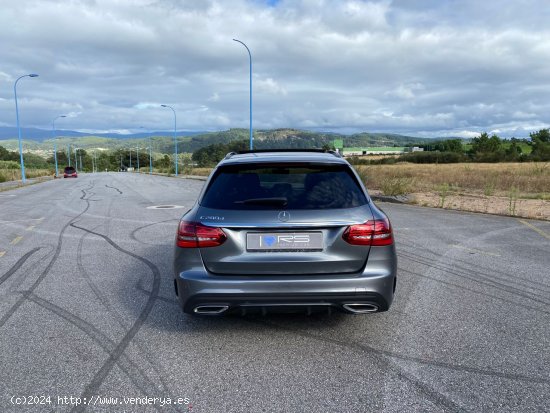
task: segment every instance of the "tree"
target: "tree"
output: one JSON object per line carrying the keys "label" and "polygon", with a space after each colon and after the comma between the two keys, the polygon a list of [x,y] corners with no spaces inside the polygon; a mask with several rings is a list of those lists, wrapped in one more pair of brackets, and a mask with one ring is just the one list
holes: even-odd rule
{"label": "tree", "polygon": [[237,140],[226,143],[216,143],[202,148],[194,152],[191,159],[201,167],[212,166],[220,161],[230,152],[236,152],[248,149],[248,142],[244,140]]}
{"label": "tree", "polygon": [[506,160],[512,161],[516,161],[520,159],[522,154],[522,150],[520,146],[518,144],[516,139],[512,139],[512,141],[510,145],[506,150],[505,152],[506,156]]}
{"label": "tree", "polygon": [[427,145],[421,145],[424,147],[428,146],[427,150],[431,149],[442,152],[446,152],[463,153],[464,151],[462,141],[461,139],[450,139],[448,140],[440,141],[433,144]]}
{"label": "tree", "polygon": [[0,160],[11,161],[15,161],[19,162],[20,156],[19,158],[19,153],[15,151],[9,151],[3,147],[1,145],[0,147]]}
{"label": "tree", "polygon": [[486,132],[482,132],[480,136],[472,139],[472,147],[471,152],[476,160],[484,162],[496,162],[500,161],[504,159],[504,152],[501,139],[497,135],[493,134],[490,138]]}
{"label": "tree", "polygon": [[1,146],[0,147],[0,160],[8,160],[10,154],[8,150]]}
{"label": "tree", "polygon": [[530,158],[536,161],[550,161],[550,129],[542,129],[537,132],[530,133],[531,140],[532,144],[532,150]]}
{"label": "tree", "polygon": [[534,132],[530,133],[531,140],[534,142],[536,141],[546,143],[550,143],[550,129],[546,128],[548,129],[542,129],[537,132]]}

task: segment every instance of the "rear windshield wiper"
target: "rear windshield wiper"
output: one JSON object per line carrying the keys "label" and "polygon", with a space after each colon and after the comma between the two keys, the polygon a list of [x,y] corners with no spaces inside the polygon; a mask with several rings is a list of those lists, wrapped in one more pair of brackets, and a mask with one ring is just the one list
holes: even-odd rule
{"label": "rear windshield wiper", "polygon": [[236,204],[246,204],[265,205],[269,205],[286,206],[288,203],[288,199],[285,197],[270,197],[266,198],[252,198],[240,201],[235,201]]}

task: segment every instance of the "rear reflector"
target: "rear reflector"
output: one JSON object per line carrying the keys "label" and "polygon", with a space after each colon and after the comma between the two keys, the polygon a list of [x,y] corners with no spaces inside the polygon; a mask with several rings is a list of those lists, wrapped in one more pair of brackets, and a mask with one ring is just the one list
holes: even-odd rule
{"label": "rear reflector", "polygon": [[370,220],[363,224],[359,224],[350,226],[346,229],[342,237],[347,243],[354,245],[384,246],[393,244],[393,239],[391,226],[388,219],[384,218],[383,220]]}
{"label": "rear reflector", "polygon": [[219,246],[224,243],[227,237],[223,231],[219,228],[205,226],[199,223],[184,221],[180,221],[177,236],[177,246],[183,248],[199,248]]}

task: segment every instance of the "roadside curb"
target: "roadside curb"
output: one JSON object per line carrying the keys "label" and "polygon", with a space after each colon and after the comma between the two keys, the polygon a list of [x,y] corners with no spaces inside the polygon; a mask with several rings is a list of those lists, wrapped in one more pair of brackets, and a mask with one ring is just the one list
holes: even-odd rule
{"label": "roadside curb", "polygon": [[190,175],[183,175],[181,174],[177,176],[173,175],[168,175],[163,173],[153,172],[151,175],[168,177],[178,179],[190,179],[206,181],[207,177],[208,176]]}
{"label": "roadside curb", "polygon": [[205,176],[187,175],[189,176],[183,176],[181,177],[185,179],[189,179],[205,181],[207,180],[207,177]]}
{"label": "roadside curb", "polygon": [[407,204],[411,201],[409,197],[406,195],[391,196],[379,195],[370,195],[370,198],[375,201],[393,203],[403,204]]}
{"label": "roadside curb", "polygon": [[13,181],[8,181],[0,183],[0,191],[4,191],[9,190],[20,188],[36,184],[56,179],[54,177],[47,175],[49,176],[45,176],[34,178],[27,178],[27,182],[23,183],[21,180]]}

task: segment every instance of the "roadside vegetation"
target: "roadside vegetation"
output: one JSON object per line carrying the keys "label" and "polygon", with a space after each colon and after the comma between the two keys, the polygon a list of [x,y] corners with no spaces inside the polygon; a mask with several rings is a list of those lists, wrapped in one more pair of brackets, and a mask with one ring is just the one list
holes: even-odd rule
{"label": "roadside vegetation", "polygon": [[[353,157],[349,158],[361,175],[370,189],[376,189],[387,195],[397,195],[430,191],[440,193],[444,199],[449,195],[469,192],[489,196],[507,193],[513,190],[516,197],[546,199],[550,198],[550,129],[543,129],[530,134],[530,139],[518,139],[504,140],[493,134],[482,133],[469,142],[459,139],[450,139],[430,142],[420,141],[416,145],[425,151],[407,153],[400,156],[379,157],[375,156]],[[206,176],[212,167],[230,152],[248,149],[248,140],[244,139],[240,130],[232,130],[235,140],[227,142],[217,142],[196,150],[191,154],[179,154],[179,173]],[[90,150],[78,149],[79,170],[91,173],[93,162],[98,171],[112,171],[125,170],[131,165],[134,169],[137,163],[136,152],[126,147],[109,150],[96,150],[95,154]],[[27,177],[54,175],[54,155],[46,158],[30,153],[24,153]],[[0,146],[0,181],[20,179],[19,152],[9,151]],[[173,155],[156,152],[154,156],[154,172],[170,175],[175,173]],[[138,153],[141,172],[149,172],[149,154],[145,149]],[[67,152],[61,149],[57,153],[60,172],[69,163]],[[278,130],[270,132],[269,139],[281,138]],[[324,143],[323,149],[333,149],[330,144]],[[73,166],[75,161],[74,153],[70,153]],[[300,137],[310,139],[310,133]]]}
{"label": "roadside vegetation", "polygon": [[[83,149],[78,149],[78,171],[92,172],[94,164],[97,172],[126,170],[131,166],[135,171],[138,163],[135,150],[126,148],[112,151],[95,151]],[[53,154],[46,158],[32,153],[24,153],[25,170],[27,178],[34,178],[42,176],[53,176],[55,172],[55,160]],[[20,161],[19,151],[9,151],[0,145],[0,182],[21,180]],[[174,154],[153,153],[153,172],[162,174],[171,175],[175,173],[174,160]],[[179,173],[189,174],[192,172],[191,155],[186,153],[179,153]],[[149,154],[147,150],[141,150],[139,156],[140,173],[149,173]],[[58,172],[62,174],[64,167],[70,165],[66,150],[57,150]],[[71,165],[75,166],[75,155],[71,150]],[[132,160],[130,165],[130,156]]]}
{"label": "roadside vegetation", "polygon": [[369,189],[379,190],[385,195],[401,195],[422,192],[453,193],[457,194],[472,193],[486,196],[501,195],[507,195],[512,188],[516,188],[519,197],[541,199],[550,199],[550,162],[535,162],[495,164],[491,163],[477,163],[471,162],[455,164],[427,164],[399,163],[391,165],[356,165],[355,167]]}

